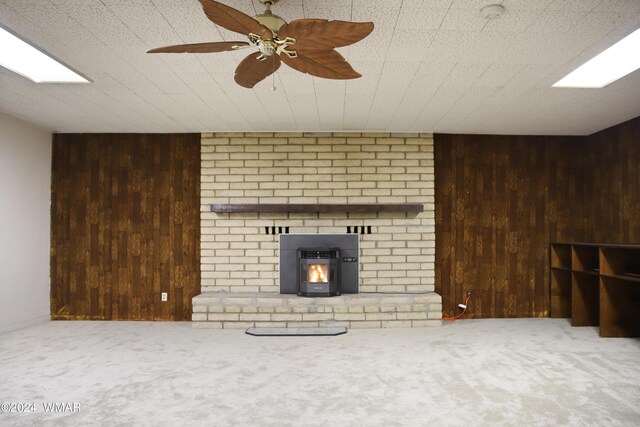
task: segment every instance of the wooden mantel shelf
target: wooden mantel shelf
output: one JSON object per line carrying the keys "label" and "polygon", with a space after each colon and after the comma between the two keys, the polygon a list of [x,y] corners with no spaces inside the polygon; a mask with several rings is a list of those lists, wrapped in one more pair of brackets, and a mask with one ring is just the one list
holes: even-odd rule
{"label": "wooden mantel shelf", "polygon": [[368,213],[393,212],[397,212],[418,213],[423,212],[424,208],[423,204],[411,203],[404,204],[214,204],[210,207],[212,212],[221,213],[316,213],[339,212]]}

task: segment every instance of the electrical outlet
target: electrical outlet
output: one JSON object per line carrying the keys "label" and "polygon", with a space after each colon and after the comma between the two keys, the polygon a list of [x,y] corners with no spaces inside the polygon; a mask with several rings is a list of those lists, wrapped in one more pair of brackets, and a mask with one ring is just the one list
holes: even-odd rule
{"label": "electrical outlet", "polygon": [[164,292],[161,295],[161,300],[164,302],[168,301],[168,293]]}

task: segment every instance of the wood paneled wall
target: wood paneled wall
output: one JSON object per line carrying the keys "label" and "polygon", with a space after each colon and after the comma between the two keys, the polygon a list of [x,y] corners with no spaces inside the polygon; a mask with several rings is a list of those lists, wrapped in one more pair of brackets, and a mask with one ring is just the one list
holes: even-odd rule
{"label": "wood paneled wall", "polygon": [[[200,293],[200,233],[199,229],[200,187],[200,134],[54,134],[53,141],[51,213],[52,218],[51,247],[51,315],[53,319],[182,320],[191,319],[191,298]],[[168,302],[161,302],[161,292],[168,292]]]}
{"label": "wood paneled wall", "polygon": [[548,243],[555,241],[610,243],[640,243],[640,117],[587,137],[551,137],[435,134],[436,211],[436,291],[443,296],[443,312],[446,317],[459,313],[457,304],[464,301],[467,292],[472,290],[468,313],[470,317],[546,317],[549,313],[550,294],[549,290]]}
{"label": "wood paneled wall", "polygon": [[[640,117],[589,136],[586,152],[587,157],[584,175],[588,190],[584,195],[582,212],[576,213],[585,225],[583,232],[585,240],[598,243],[613,243],[640,244]],[[600,202],[593,203],[594,199]]]}
{"label": "wood paneled wall", "polygon": [[[549,147],[554,143],[575,145],[576,141],[561,138],[496,136],[486,135],[435,135],[436,178],[436,291],[442,295],[444,316],[458,314],[457,304],[464,301],[467,292],[473,292],[468,312],[471,317],[542,317],[548,315],[549,295],[547,284],[547,247],[551,226],[549,219],[548,183]],[[557,189],[560,195],[565,191]]]}

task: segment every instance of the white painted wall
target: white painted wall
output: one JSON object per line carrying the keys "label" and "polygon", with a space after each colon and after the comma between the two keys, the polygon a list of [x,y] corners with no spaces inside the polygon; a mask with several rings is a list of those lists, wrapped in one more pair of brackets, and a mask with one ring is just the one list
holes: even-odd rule
{"label": "white painted wall", "polygon": [[0,114],[0,334],[49,319],[50,309],[49,297],[50,291],[49,264],[50,230],[51,141],[51,132],[11,117]]}

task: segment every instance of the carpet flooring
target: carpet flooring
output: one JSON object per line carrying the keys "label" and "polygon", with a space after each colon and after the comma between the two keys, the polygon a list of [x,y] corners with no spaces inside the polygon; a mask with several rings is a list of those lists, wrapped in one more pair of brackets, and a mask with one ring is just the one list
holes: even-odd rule
{"label": "carpet flooring", "polygon": [[[348,334],[332,337],[252,337],[239,330],[192,330],[189,323],[104,322],[59,321],[44,323],[0,336],[0,425],[203,426],[551,426],[563,425],[640,426],[640,339],[600,339],[596,327],[572,328],[565,319],[489,319],[457,321],[439,328],[371,330],[349,330]],[[35,412],[7,412],[7,403],[26,404]],[[55,410],[44,411],[49,403],[66,403]]]}

